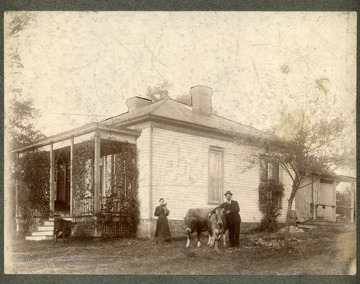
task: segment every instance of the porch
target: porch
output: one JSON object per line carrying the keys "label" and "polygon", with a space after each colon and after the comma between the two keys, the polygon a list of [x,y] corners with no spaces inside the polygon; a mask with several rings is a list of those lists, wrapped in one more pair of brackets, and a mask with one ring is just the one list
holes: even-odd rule
{"label": "porch", "polygon": [[[48,179],[44,179],[41,186],[44,197],[41,202],[47,201],[47,205],[43,203],[44,210],[34,209],[30,214],[45,219],[56,216],[74,219],[91,218],[95,220],[108,220],[119,221],[129,217],[132,208],[137,200],[137,176],[136,153],[136,139],[140,136],[140,131],[125,129],[117,129],[109,127],[99,127],[96,123],[88,126],[48,138],[43,141],[25,148],[17,150],[16,153],[19,159],[26,159],[33,155],[41,153],[45,157],[44,170],[38,169],[37,172],[47,173]],[[16,219],[21,220],[25,215],[21,195],[24,190],[16,185]],[[34,193],[37,189],[28,189]],[[17,184],[26,184],[26,182],[20,182]]]}

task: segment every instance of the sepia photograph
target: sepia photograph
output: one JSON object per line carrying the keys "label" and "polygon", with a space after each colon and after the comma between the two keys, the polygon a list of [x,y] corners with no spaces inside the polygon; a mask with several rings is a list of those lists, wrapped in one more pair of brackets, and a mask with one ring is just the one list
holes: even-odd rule
{"label": "sepia photograph", "polygon": [[30,274],[35,275],[286,275],[356,275],[356,86],[357,12],[208,11],[65,11],[4,11],[4,273],[8,275]]}

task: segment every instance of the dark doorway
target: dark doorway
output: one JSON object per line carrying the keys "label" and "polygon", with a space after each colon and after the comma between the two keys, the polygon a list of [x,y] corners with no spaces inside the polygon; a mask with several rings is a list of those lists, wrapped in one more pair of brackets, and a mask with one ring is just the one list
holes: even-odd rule
{"label": "dark doorway", "polygon": [[65,148],[65,149],[58,150],[58,152],[56,156],[57,160],[56,165],[56,188],[55,199],[54,204],[55,214],[59,214],[63,215],[70,214],[70,149]]}

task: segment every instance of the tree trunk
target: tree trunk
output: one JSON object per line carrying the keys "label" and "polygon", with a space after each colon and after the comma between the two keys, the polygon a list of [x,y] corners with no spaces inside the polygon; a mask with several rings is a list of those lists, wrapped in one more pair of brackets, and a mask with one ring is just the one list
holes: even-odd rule
{"label": "tree trunk", "polygon": [[285,247],[287,247],[289,246],[290,232],[290,224],[291,210],[293,202],[296,192],[298,188],[294,186],[293,185],[292,191],[288,200],[288,205],[286,217],[285,226],[285,230],[284,237]]}

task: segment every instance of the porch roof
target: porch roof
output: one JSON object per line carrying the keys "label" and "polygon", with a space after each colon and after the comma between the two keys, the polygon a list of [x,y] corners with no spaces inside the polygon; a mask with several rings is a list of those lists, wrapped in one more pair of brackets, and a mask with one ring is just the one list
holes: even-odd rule
{"label": "porch roof", "polygon": [[128,137],[132,137],[136,138],[140,136],[141,131],[137,130],[116,127],[109,125],[100,125],[96,123],[91,123],[84,126],[80,127],[67,131],[51,136],[50,136],[30,145],[17,149],[12,152],[19,153],[47,146],[53,143],[57,143],[68,140],[74,138],[89,134],[93,134],[97,133],[107,135],[114,135]]}
{"label": "porch roof", "polygon": [[355,182],[356,180],[356,178],[354,177],[342,175],[340,175],[333,173],[335,174],[329,174],[322,177],[324,179],[329,179],[334,180],[340,182]]}

